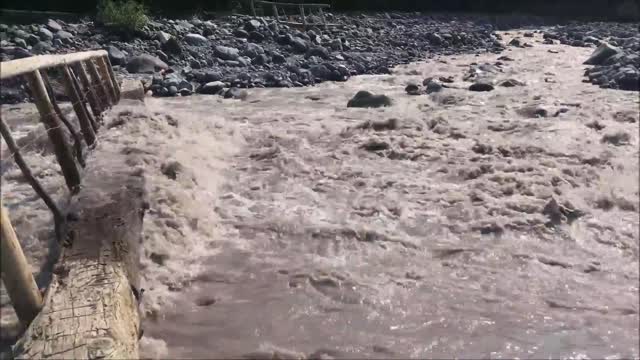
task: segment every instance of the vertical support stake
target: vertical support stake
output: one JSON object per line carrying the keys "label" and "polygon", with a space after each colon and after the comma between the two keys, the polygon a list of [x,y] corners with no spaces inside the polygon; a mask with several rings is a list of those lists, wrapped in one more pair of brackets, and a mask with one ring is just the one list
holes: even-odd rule
{"label": "vertical support stake", "polygon": [[24,326],[28,326],[41,310],[42,306],[42,297],[37,286],[34,278],[13,228],[10,222],[8,211],[1,205],[0,224],[0,243],[1,269],[2,279],[17,315]]}
{"label": "vertical support stake", "polygon": [[77,116],[82,132],[84,138],[87,145],[91,146],[95,143],[96,137],[94,130],[91,124],[81,99],[74,86],[70,71],[67,65],[62,65],[61,69],[63,77],[63,81],[65,88],[67,94],[71,100],[73,108]]}
{"label": "vertical support stake", "polygon": [[37,70],[26,75],[29,86],[39,112],[46,131],[53,145],[55,154],[65,179],[68,188],[73,194],[79,190],[80,180],[80,174],[75,162],[71,151],[68,146],[59,120],[51,103],[43,82],[40,72]]}

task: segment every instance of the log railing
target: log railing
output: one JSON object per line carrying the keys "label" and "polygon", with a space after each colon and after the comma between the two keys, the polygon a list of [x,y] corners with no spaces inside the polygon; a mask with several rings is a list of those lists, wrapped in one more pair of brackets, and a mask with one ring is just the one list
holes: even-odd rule
{"label": "log railing", "polygon": [[[66,184],[72,195],[79,192],[82,179],[82,168],[85,167],[84,149],[91,149],[95,147],[103,112],[120,100],[120,87],[109,61],[106,51],[101,50],[62,55],[46,55],[8,61],[0,63],[0,80],[21,76],[24,77],[36,106],[48,137],[53,146],[55,157],[61,169]],[[10,221],[8,211],[2,206],[0,246],[2,251],[1,275],[10,299],[22,324],[26,328],[46,305],[30,270]],[[61,246],[68,238],[70,231],[67,227],[67,215],[46,192],[38,180],[32,173],[13,137],[10,129],[0,115],[0,134],[4,140],[10,153],[9,158],[13,158],[27,181],[53,214],[57,239]],[[68,120],[59,107],[52,89],[48,72],[55,69],[60,78],[78,120],[79,130]],[[70,133],[74,144],[68,144],[64,128]]]}

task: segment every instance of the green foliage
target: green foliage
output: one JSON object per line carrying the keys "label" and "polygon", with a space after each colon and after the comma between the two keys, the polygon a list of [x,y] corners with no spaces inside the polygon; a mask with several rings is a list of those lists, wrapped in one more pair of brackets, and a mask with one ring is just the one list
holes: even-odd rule
{"label": "green foliage", "polygon": [[146,7],[142,3],[135,0],[101,0],[98,5],[97,19],[104,24],[129,31],[138,31],[143,29],[148,22],[147,11]]}

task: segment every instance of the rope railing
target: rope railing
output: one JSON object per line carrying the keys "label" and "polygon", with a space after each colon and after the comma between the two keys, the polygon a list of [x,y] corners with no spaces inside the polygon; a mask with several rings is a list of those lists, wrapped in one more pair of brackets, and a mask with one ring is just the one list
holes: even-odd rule
{"label": "rope railing", "polygon": [[[118,102],[120,98],[120,88],[105,50],[100,50],[61,55],[44,55],[8,61],[0,63],[0,79],[6,79],[18,76],[24,76],[32,97],[39,113],[45,131],[29,142],[19,147],[11,135],[11,131],[0,115],[0,134],[5,141],[10,153],[8,159],[14,160],[29,184],[52,212],[56,229],[56,236],[59,243],[66,241],[66,214],[46,192],[27,164],[21,152],[37,143],[46,135],[53,146],[54,152],[67,186],[72,193],[79,192],[81,180],[80,168],[85,167],[83,148],[92,149],[96,143],[96,134],[102,114],[107,109]],[[3,207],[2,222],[0,226],[3,235],[1,239],[3,252],[2,280],[7,286],[8,294],[20,320],[26,327],[38,313],[42,305],[42,298],[34,284],[33,279],[10,221],[8,212]],[[47,71],[53,67],[61,71],[65,94],[71,101],[71,106],[77,117],[80,129],[76,129],[60,108],[55,97]],[[13,249],[10,253],[15,255],[16,261],[5,261],[5,249]],[[68,142],[64,129],[68,130],[74,142],[72,147]],[[11,264],[11,268],[4,265]]]}

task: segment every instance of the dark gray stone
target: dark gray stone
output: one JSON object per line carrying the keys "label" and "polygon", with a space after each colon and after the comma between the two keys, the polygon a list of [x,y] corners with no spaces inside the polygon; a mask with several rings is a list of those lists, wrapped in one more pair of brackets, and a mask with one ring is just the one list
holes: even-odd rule
{"label": "dark gray stone", "polygon": [[151,73],[168,68],[167,64],[158,58],[147,54],[143,54],[134,57],[130,59],[126,66],[127,71],[131,73]]}
{"label": "dark gray stone", "polygon": [[235,87],[232,87],[227,90],[224,94],[224,98],[227,99],[245,99],[248,95],[246,90]]}
{"label": "dark gray stone", "polygon": [[58,23],[55,21],[49,18],[46,24],[46,25],[49,30],[53,32],[57,32],[61,30],[62,30],[62,26]]}
{"label": "dark gray stone", "polygon": [[40,38],[37,36],[33,34],[29,34],[25,39],[28,44],[32,46],[33,46],[40,42]]}
{"label": "dark gray stone", "polygon": [[253,31],[257,31],[261,26],[261,25],[260,21],[253,19],[248,21],[247,21],[244,26],[245,30],[249,32]]}
{"label": "dark gray stone", "polygon": [[293,37],[290,39],[290,43],[294,52],[297,53],[302,54],[306,53],[308,49],[308,45],[306,41],[303,39],[297,37]]}
{"label": "dark gray stone", "polygon": [[331,70],[328,69],[327,66],[321,64],[319,65],[315,65],[311,66],[309,70],[316,78],[324,80],[327,80],[331,78]]}
{"label": "dark gray stone", "polygon": [[272,61],[276,64],[282,64],[286,62],[286,58],[282,55],[278,53],[274,53],[272,56]]}
{"label": "dark gray stone", "polygon": [[392,102],[390,98],[385,95],[375,95],[367,91],[360,91],[348,102],[347,107],[372,108],[391,106]]}
{"label": "dark gray stone", "polygon": [[477,92],[485,92],[494,90],[494,86],[489,82],[479,81],[472,84],[469,88],[469,90]]}
{"label": "dark gray stone", "polygon": [[413,84],[408,84],[405,88],[405,92],[410,95],[420,95],[421,91],[420,86],[412,83]]}
{"label": "dark gray stone", "polygon": [[205,46],[209,44],[209,43],[208,39],[203,36],[198,34],[191,33],[186,35],[185,34],[184,41],[188,44],[194,46]]}
{"label": "dark gray stone", "polygon": [[329,51],[325,48],[321,46],[316,46],[318,47],[313,47],[308,50],[305,55],[306,59],[312,56],[317,56],[325,60],[327,60],[330,58]]}
{"label": "dark gray stone", "polygon": [[245,38],[243,39],[249,38],[249,33],[246,31],[242,29],[236,29],[233,34],[237,37],[240,38]]}
{"label": "dark gray stone", "polygon": [[181,54],[183,51],[183,49],[181,44],[175,37],[171,37],[161,45],[163,51],[170,54],[177,55]]}
{"label": "dark gray stone", "polygon": [[41,40],[46,41],[51,41],[53,38],[53,33],[47,29],[43,27],[38,30],[38,34]]}
{"label": "dark gray stone", "polygon": [[220,46],[216,46],[214,50],[215,55],[219,58],[225,60],[237,60],[240,55],[238,49],[230,47]]}
{"label": "dark gray stone", "polygon": [[20,38],[17,38],[13,41],[15,45],[21,48],[25,48],[26,49],[28,45],[27,44],[25,40]]}
{"label": "dark gray stone", "polygon": [[619,48],[612,46],[607,43],[603,42],[592,54],[584,63],[586,65],[601,65],[610,57],[617,54],[621,51]]}
{"label": "dark gray stone", "polygon": [[105,50],[107,51],[109,59],[112,65],[121,65],[121,66],[126,64],[126,55],[120,50],[114,46],[107,46]]}
{"label": "dark gray stone", "polygon": [[43,41],[40,41],[32,47],[32,50],[33,54],[39,55],[41,54],[45,54],[52,51],[53,50],[52,46],[48,43]]}
{"label": "dark gray stone", "polygon": [[203,94],[215,95],[218,94],[224,89],[225,85],[223,82],[219,81],[213,81],[215,82],[210,82],[203,85],[199,90],[200,93]]}
{"label": "dark gray stone", "polygon": [[54,34],[54,39],[59,39],[65,42],[73,38],[75,36],[67,31],[61,30]]}
{"label": "dark gray stone", "polygon": [[253,42],[259,43],[264,41],[266,36],[261,33],[256,31],[253,31],[249,33],[249,37],[248,39]]}

